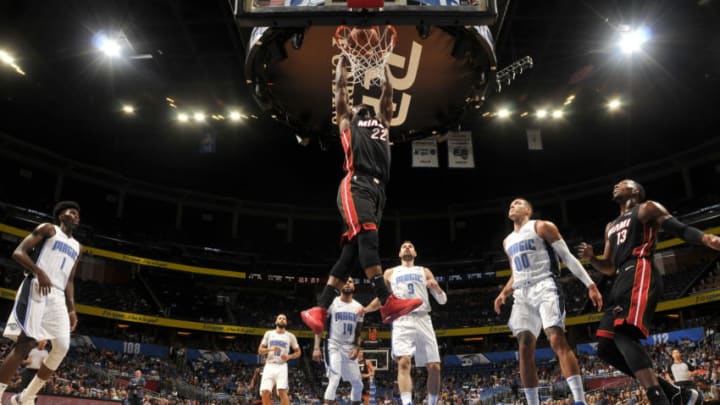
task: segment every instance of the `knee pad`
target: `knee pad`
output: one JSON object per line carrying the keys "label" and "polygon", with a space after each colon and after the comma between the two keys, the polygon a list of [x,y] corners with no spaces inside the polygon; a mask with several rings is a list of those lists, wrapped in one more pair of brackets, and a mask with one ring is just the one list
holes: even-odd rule
{"label": "knee pad", "polygon": [[357,264],[358,250],[358,246],[357,241],[351,241],[343,246],[340,257],[330,271],[330,275],[344,281],[351,275]]}
{"label": "knee pad", "polygon": [[373,266],[381,265],[381,262],[379,252],[379,238],[377,230],[363,230],[358,234],[359,256],[360,266],[364,269]]}
{"label": "knee pad", "polygon": [[357,402],[362,400],[362,396],[363,386],[362,380],[359,380],[355,381],[351,381],[351,394],[350,394],[352,403],[353,402]]}
{"label": "knee pad", "polygon": [[69,350],[70,344],[69,338],[57,338],[52,340],[52,348],[49,353],[48,357],[44,361],[44,365],[49,369],[53,371],[57,370],[57,369]]}
{"label": "knee pad", "polygon": [[623,356],[628,366],[633,373],[633,374],[640,370],[651,368],[653,368],[652,361],[641,343],[636,339],[616,329],[614,340],[616,346],[618,350]]}
{"label": "knee pad", "polygon": [[324,399],[330,401],[335,401],[337,388],[339,384],[340,380],[340,375],[333,373],[332,372],[328,378],[328,385],[324,395]]}

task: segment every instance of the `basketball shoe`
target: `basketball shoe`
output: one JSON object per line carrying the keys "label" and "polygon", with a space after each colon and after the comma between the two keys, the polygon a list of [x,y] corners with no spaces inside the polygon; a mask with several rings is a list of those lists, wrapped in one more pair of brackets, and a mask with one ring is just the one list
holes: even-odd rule
{"label": "basketball shoe", "polygon": [[317,306],[301,312],[301,317],[304,323],[312,330],[314,334],[322,334],[325,328],[325,322],[327,318],[327,309],[319,306]]}
{"label": "basketball shoe", "polygon": [[382,322],[388,324],[398,318],[411,312],[423,304],[423,300],[419,298],[407,299],[403,299],[397,298],[393,293],[387,299],[384,305],[380,307]]}

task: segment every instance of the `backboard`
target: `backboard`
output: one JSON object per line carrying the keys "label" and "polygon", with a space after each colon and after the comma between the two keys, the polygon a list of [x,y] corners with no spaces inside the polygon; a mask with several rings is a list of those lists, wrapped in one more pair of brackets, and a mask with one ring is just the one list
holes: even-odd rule
{"label": "backboard", "polygon": [[[382,8],[351,8],[346,0],[235,0],[232,4],[237,23],[244,27],[258,26],[277,27],[302,27],[314,25],[384,25],[388,24],[399,25],[410,25],[423,24],[439,26],[492,25],[497,17],[497,5],[495,0],[381,0]],[[373,1],[366,4],[377,4]]]}
{"label": "backboard", "polygon": [[373,362],[375,366],[377,371],[388,371],[390,362],[389,349],[362,349],[364,358]]}

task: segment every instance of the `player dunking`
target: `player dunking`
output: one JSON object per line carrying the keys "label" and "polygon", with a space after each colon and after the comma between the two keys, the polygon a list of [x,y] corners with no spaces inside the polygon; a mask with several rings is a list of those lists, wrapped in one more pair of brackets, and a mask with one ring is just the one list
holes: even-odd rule
{"label": "player dunking", "polygon": [[[391,346],[393,358],[397,359],[398,365],[398,384],[402,405],[412,404],[412,397],[411,358],[414,357],[416,366],[420,367],[425,366],[428,372],[427,383],[428,396],[427,405],[437,405],[441,380],[441,367],[439,350],[433,326],[429,314],[431,308],[428,294],[428,290],[439,304],[444,305],[447,301],[447,296],[437,282],[431,270],[425,267],[414,265],[417,254],[413,243],[405,240],[402,244],[398,255],[402,262],[400,266],[393,267],[385,271],[384,278],[398,296],[403,298],[418,297],[422,300],[423,304],[412,312],[395,320],[392,326]],[[377,309],[378,301],[374,301],[365,309],[369,312]]]}
{"label": "player dunking", "polygon": [[[34,404],[36,395],[64,359],[70,345],[70,333],[77,325],[78,319],[75,311],[74,294],[74,277],[81,254],[81,247],[78,241],[73,238],[73,231],[79,226],[80,216],[78,203],[70,201],[56,203],[53,212],[53,219],[58,225],[47,223],[41,224],[19,244],[11,256],[29,272],[17,291],[14,307],[9,317],[3,336],[16,341],[16,345],[0,367],[0,398],[21,362],[25,359],[37,340],[51,340],[52,349],[35,376],[20,394],[15,395],[10,399],[13,405],[24,404]],[[39,248],[38,260],[33,260],[30,252]]]}
{"label": "player dunking", "polygon": [[301,356],[301,351],[296,338],[292,333],[286,330],[287,322],[287,318],[285,314],[279,314],[276,318],[275,324],[276,328],[265,333],[258,349],[258,355],[267,355],[266,363],[262,372],[260,387],[263,405],[272,405],[271,396],[273,387],[276,387],[278,395],[281,401],[281,405],[289,405],[288,388],[289,390],[288,377],[288,367],[287,360],[296,359]]}
{"label": "player dunking", "polygon": [[498,314],[507,297],[513,294],[514,300],[508,325],[519,344],[520,375],[528,405],[539,405],[537,368],[535,362],[535,349],[538,336],[543,329],[552,348],[557,355],[561,369],[572,392],[575,404],[585,404],[585,396],[577,358],[569,346],[564,333],[565,311],[562,293],[556,281],[556,276],[559,270],[558,255],[568,268],[588,289],[588,295],[598,310],[602,310],[602,297],[594,283],[583,266],[570,252],[558,229],[552,222],[540,220],[530,220],[533,212],[531,204],[526,199],[518,198],[511,202],[508,214],[509,219],[513,221],[514,231],[505,238],[503,245],[512,269],[512,275],[495,301],[494,308]]}
{"label": "player dunking", "polygon": [[[362,379],[358,360],[358,356],[360,352],[361,334],[363,317],[360,310],[364,307],[360,303],[353,299],[354,287],[353,279],[349,278],[341,290],[341,296],[335,298],[328,310],[330,323],[326,347],[326,371],[328,378],[328,385],[324,394],[324,404],[330,404],[335,403],[337,389],[341,378],[351,383],[351,401],[353,405],[360,405],[363,388]],[[322,361],[321,342],[321,335],[315,334],[314,347],[312,357],[314,361]]]}
{"label": "player dunking", "polygon": [[[317,334],[323,333],[328,308],[342,286],[359,262],[367,278],[371,280],[375,294],[381,303],[381,316],[384,323],[389,323],[398,317],[410,312],[422,304],[420,299],[402,300],[390,294],[384,282],[380,258],[378,229],[385,203],[385,186],[389,180],[390,160],[389,126],[393,110],[392,96],[394,90],[387,79],[382,86],[379,115],[376,115],[372,106],[361,104],[350,110],[347,91],[345,57],[341,55],[336,68],[335,100],[336,115],[345,156],[344,169],[346,173],[338,189],[337,203],[346,226],[343,236],[343,248],[339,259],[332,268],[326,285],[318,301],[318,305],[301,313],[302,320]],[[389,69],[386,64],[386,78],[389,77]]]}
{"label": "player dunking", "polygon": [[650,403],[656,405],[687,403],[692,404],[698,399],[698,393],[694,390],[682,390],[656,375],[653,369],[652,361],[639,340],[648,337],[650,323],[663,288],[661,274],[653,265],[652,257],[655,251],[658,229],[666,230],[693,244],[704,245],[715,250],[720,250],[720,237],[704,233],[696,228],[684,224],[671,215],[664,206],[654,201],[645,201],[645,189],[634,180],[626,179],[616,184],[613,189],[613,200],[619,205],[620,215],[606,226],[603,259],[596,258],[592,246],[583,242],[579,248],[579,255],[588,260],[599,271],[609,276],[616,275],[609,295],[607,309],[598,326],[598,357],[629,376],[634,376],[645,389]]}

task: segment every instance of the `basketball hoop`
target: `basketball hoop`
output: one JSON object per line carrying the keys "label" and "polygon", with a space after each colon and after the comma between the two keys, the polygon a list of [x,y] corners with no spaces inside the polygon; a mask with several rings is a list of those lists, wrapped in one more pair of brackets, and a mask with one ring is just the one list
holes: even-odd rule
{"label": "basketball hoop", "polygon": [[351,27],[344,25],[339,25],[335,33],[335,41],[339,49],[349,60],[354,83],[363,83],[366,87],[371,85],[380,86],[385,82],[385,66],[397,42],[397,32],[394,26],[388,25],[381,27],[375,26],[367,28]]}

